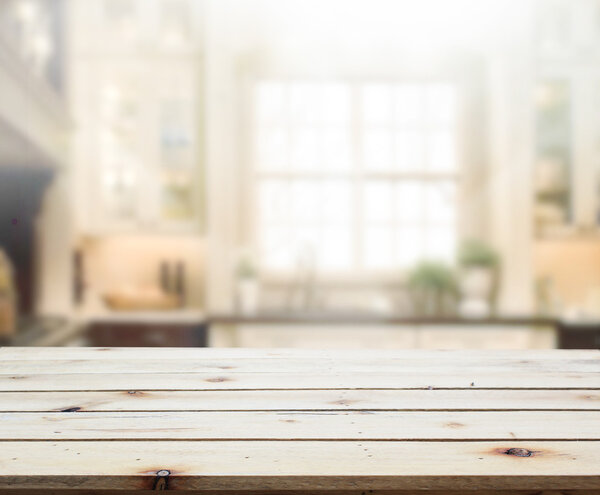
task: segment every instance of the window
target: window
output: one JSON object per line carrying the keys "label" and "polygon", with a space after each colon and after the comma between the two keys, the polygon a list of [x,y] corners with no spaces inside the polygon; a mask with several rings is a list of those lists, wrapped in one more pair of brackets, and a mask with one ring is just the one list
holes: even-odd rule
{"label": "window", "polygon": [[456,228],[456,189],[458,177],[457,139],[457,105],[455,87],[448,83],[389,83],[295,82],[263,81],[256,85],[254,121],[254,154],[256,178],[257,216],[256,233],[261,265],[267,271],[284,271],[295,267],[300,259],[312,258],[321,272],[376,271],[410,266],[423,258],[451,260],[454,255]]}

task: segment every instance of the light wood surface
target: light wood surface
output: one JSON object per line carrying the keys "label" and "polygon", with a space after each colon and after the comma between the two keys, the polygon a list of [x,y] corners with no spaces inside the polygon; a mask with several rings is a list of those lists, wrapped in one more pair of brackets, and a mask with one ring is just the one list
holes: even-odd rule
{"label": "light wood surface", "polygon": [[75,407],[82,411],[180,411],[311,410],[484,410],[600,410],[600,390],[550,390],[482,389],[471,387],[469,389],[369,390],[340,389],[332,390],[298,389],[292,394],[287,390],[144,390],[43,392],[3,392],[0,404],[0,412],[22,411],[41,412],[56,412]]}
{"label": "light wood surface", "polygon": [[538,374],[574,373],[583,374],[596,371],[600,361],[572,359],[568,360],[484,359],[468,359],[462,362],[450,360],[444,355],[443,359],[426,359],[419,360],[412,358],[399,359],[391,358],[382,361],[376,358],[331,359],[321,358],[317,360],[271,357],[267,368],[264,358],[236,358],[216,359],[204,358],[134,359],[120,360],[112,358],[103,359],[53,360],[9,360],[0,367],[0,374],[73,374],[77,373],[92,374],[123,373],[147,374],[168,373],[230,373],[234,374],[251,373],[300,373],[304,374],[337,373],[384,373],[405,374],[419,372],[428,374],[451,371],[457,376],[465,366],[470,373],[485,374],[492,371],[496,373],[526,373],[534,371]]}
{"label": "light wood surface", "polygon": [[600,494],[600,351],[465,352],[437,351],[376,351],[360,352],[224,349],[138,349],[0,348],[0,492],[10,494],[56,493],[127,493],[133,490],[191,490],[200,493],[293,494],[380,494],[451,493],[492,494]]}
{"label": "light wood surface", "polygon": [[466,366],[458,367],[450,366],[437,371],[419,370],[400,371],[392,373],[387,371],[354,373],[335,371],[280,373],[240,373],[224,370],[220,373],[118,373],[0,374],[0,391],[66,391],[157,390],[275,390],[300,389],[430,389],[459,389],[478,388],[505,389],[587,389],[597,388],[599,379],[597,374],[590,372],[572,372],[476,371],[472,371]]}
{"label": "light wood surface", "polygon": [[510,350],[444,351],[384,350],[318,350],[296,349],[272,349],[262,350],[242,348],[97,348],[88,347],[75,349],[78,353],[74,354],[74,349],[66,347],[39,347],[33,352],[31,347],[0,347],[0,357],[1,361],[28,360],[38,361],[64,359],[70,360],[111,359],[130,360],[173,359],[231,359],[248,358],[253,359],[274,358],[346,360],[359,359],[375,359],[410,360],[414,362],[435,358],[437,362],[446,361],[457,363],[468,362],[473,360],[478,362],[485,361],[496,362],[500,360],[532,360],[537,362],[578,360],[586,362],[600,360],[600,352],[591,352],[587,350],[530,350],[524,351]]}
{"label": "light wood surface", "polygon": [[30,414],[0,413],[0,440],[109,440],[130,439],[149,440],[153,439],[204,440],[237,439],[252,440],[296,440],[305,439],[324,440],[353,439],[376,440],[548,440],[600,440],[598,411],[509,411],[497,412],[413,411],[409,412],[389,411],[374,411],[367,414],[363,411],[314,411],[266,411],[238,412],[165,412],[121,412]]}

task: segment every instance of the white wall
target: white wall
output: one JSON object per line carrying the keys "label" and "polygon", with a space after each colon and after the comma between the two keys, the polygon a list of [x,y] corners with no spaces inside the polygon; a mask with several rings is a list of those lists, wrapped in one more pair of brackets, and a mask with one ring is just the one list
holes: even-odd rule
{"label": "white wall", "polygon": [[72,308],[72,257],[74,238],[71,192],[68,175],[65,169],[58,169],[55,177],[45,193],[37,223],[36,233],[39,247],[37,255],[38,269],[36,273],[37,281],[37,290],[35,306],[37,315],[66,316],[70,315]]}

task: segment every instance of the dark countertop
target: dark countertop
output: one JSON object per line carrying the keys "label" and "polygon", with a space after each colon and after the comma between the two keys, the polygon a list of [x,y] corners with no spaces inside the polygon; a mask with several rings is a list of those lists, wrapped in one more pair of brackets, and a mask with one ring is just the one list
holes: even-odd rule
{"label": "dark countertop", "polygon": [[436,317],[426,317],[359,313],[355,314],[327,312],[317,313],[304,313],[262,312],[254,315],[232,314],[219,314],[207,315],[206,324],[317,324],[350,325],[377,324],[388,325],[417,325],[421,324],[430,325],[518,325],[545,326],[555,326],[562,325],[564,321],[557,318],[536,316],[529,317],[525,316],[509,317],[504,316],[480,318],[466,318],[458,316]]}

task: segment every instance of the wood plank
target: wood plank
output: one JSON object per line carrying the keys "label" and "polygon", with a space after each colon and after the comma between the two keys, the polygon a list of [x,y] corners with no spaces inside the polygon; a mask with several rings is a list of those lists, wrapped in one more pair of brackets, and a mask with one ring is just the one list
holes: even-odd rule
{"label": "wood plank", "polygon": [[27,360],[94,359],[104,360],[108,359],[125,360],[147,359],[152,360],[160,358],[165,360],[172,359],[192,360],[207,359],[253,359],[292,358],[313,360],[318,359],[350,360],[363,359],[394,359],[433,362],[445,359],[457,362],[506,360],[551,360],[551,361],[600,359],[600,350],[565,350],[561,349],[543,350],[479,350],[475,351],[423,350],[321,350],[299,349],[258,349],[236,348],[123,348],[80,347],[78,348],[62,347],[0,347],[0,361],[13,360]]}
{"label": "wood plank", "polygon": [[277,389],[402,389],[453,388],[542,389],[600,389],[600,375],[595,373],[554,373],[550,372],[526,374],[517,372],[472,372],[460,369],[453,372],[437,373],[407,371],[403,373],[330,373],[326,374],[248,373],[225,372],[216,374],[208,373],[136,373],[42,374],[0,375],[0,391],[133,390],[220,390],[243,389],[254,390]]}
{"label": "wood plank", "polygon": [[[31,441],[27,442],[0,442],[0,490],[5,488],[152,489],[158,470],[169,470],[168,489],[226,490],[308,489],[312,490],[343,489],[428,489],[432,490],[523,489],[553,490],[600,489],[600,442],[539,442],[502,441],[498,442],[413,442],[286,441],[278,442],[260,441],[148,441],[74,442]],[[513,453],[530,454],[526,456],[518,456]]]}
{"label": "wood plank", "polygon": [[0,440],[150,440],[154,439],[169,440],[251,440],[392,440],[396,441],[415,440],[600,440],[600,413],[591,411],[501,412],[354,412],[297,411],[293,412],[170,412],[68,413],[0,413]]}
{"label": "wood plank", "polygon": [[273,357],[268,359],[268,367],[265,360],[260,358],[226,359],[147,359],[123,360],[109,359],[17,360],[0,361],[0,374],[34,374],[119,373],[219,373],[223,372],[248,373],[364,373],[402,373],[413,372],[444,373],[460,371],[473,373],[506,372],[527,374],[550,373],[594,373],[600,385],[600,360],[594,359],[537,360],[529,359],[505,359],[487,360],[482,358],[467,360],[463,362],[454,359],[428,360],[391,358],[387,359],[343,359],[337,360],[325,358],[314,361],[307,359]]}
{"label": "wood plank", "polygon": [[7,349],[0,351],[0,416],[0,489],[152,489],[158,470],[167,469],[172,474],[160,480],[170,488],[215,491],[288,491],[353,493],[371,490],[447,490],[600,490],[600,353],[595,351],[555,352],[370,352],[357,354],[322,351],[211,349],[49,349]]}
{"label": "wood plank", "polygon": [[0,396],[0,411],[21,411],[46,412],[77,408],[82,411],[209,411],[272,410],[478,410],[600,410],[600,392],[593,390],[489,390],[463,389],[459,390],[297,390],[292,393],[281,390],[265,390],[253,391],[247,390],[185,391],[144,391],[138,390],[91,392],[3,392]]}
{"label": "wood plank", "polygon": [[[79,490],[75,489],[59,490],[54,489],[46,490],[27,489],[23,490],[10,490],[2,490],[2,495],[125,495],[155,495],[155,490],[120,490],[116,492],[112,490]],[[566,492],[555,490],[474,490],[468,490],[467,495],[600,495],[600,490],[570,490]],[[378,490],[351,489],[347,490],[310,490],[310,495],[424,495],[423,490]],[[219,490],[217,495],[306,495],[307,490]],[[427,490],[425,495],[465,495],[465,490]],[[186,490],[185,495],[215,495],[215,491],[193,490]]]}

